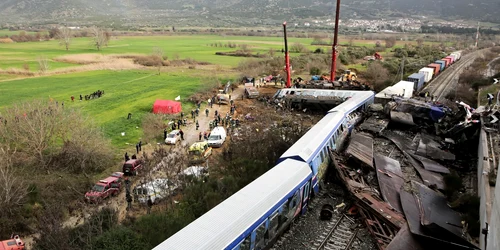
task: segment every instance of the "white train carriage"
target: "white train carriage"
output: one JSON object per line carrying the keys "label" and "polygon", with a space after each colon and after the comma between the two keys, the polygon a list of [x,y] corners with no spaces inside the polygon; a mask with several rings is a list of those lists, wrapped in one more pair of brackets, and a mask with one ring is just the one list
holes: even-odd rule
{"label": "white train carriage", "polygon": [[282,162],[245,187],[163,242],[153,250],[218,250],[222,249],[233,250],[254,250],[263,249],[271,246],[279,235],[286,229],[294,218],[304,211],[308,203],[310,191],[310,183],[312,176],[310,168],[303,162],[288,159]]}
{"label": "white train carriage", "polygon": [[369,104],[373,103],[374,97],[374,92],[370,91],[334,91],[339,97],[347,97],[348,99],[341,104],[334,108],[293,145],[279,158],[278,163],[287,159],[293,159],[306,162],[310,167],[313,173],[312,185],[315,193],[319,192],[319,183],[323,178],[328,167],[329,161],[328,151],[340,148],[348,135],[356,123],[360,121],[360,111],[365,110]]}
{"label": "white train carriage", "polygon": [[366,109],[368,105],[373,103],[375,94],[373,91],[348,91],[347,95],[348,99],[339,105],[338,105],[329,111],[330,112],[341,111],[345,113],[347,115],[353,112],[361,111]]}
{"label": "white train carriage", "polygon": [[314,193],[319,192],[319,185],[318,181],[323,179],[325,173],[328,166],[329,159],[328,152],[329,149],[335,150],[337,146],[341,143],[341,139],[347,135],[347,124],[344,113],[340,112],[334,112],[328,114],[315,125],[283,154],[278,161],[278,163],[282,162],[288,159],[293,159],[307,163],[313,174],[312,182]]}

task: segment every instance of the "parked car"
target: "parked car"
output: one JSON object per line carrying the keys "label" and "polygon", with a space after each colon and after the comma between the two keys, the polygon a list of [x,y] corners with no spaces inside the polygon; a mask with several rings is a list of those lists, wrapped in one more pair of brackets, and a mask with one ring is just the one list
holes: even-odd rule
{"label": "parked car", "polygon": [[215,127],[211,132],[209,137],[208,138],[208,145],[211,147],[221,147],[225,141],[226,137],[226,132],[224,128],[225,127],[219,126],[217,127]]}
{"label": "parked car", "polygon": [[139,170],[143,168],[141,160],[137,159],[131,159],[124,163],[122,171],[126,176],[135,175],[137,175]]}
{"label": "parked car", "polygon": [[212,148],[208,146],[208,142],[206,141],[202,141],[204,142],[197,142],[193,144],[189,147],[188,153],[189,155],[189,159],[191,163],[198,163],[205,162],[207,158],[211,155],[212,152]]}
{"label": "parked car", "polygon": [[124,173],[122,172],[113,172],[115,173],[111,174],[111,177],[115,177],[118,178],[118,182],[119,180],[120,184],[123,179]]}
{"label": "parked car", "polygon": [[166,140],[165,138],[165,142],[166,144],[175,145],[179,140],[180,142],[180,134],[179,130],[173,130],[168,134]]}
{"label": "parked car", "polygon": [[179,173],[179,178],[180,180],[185,182],[189,182],[196,179],[199,180],[206,180],[206,179],[209,175],[208,169],[207,167],[199,166],[191,166],[181,171],[183,172]]}
{"label": "parked car", "polygon": [[245,93],[244,93],[246,97],[250,99],[259,97],[259,93],[257,89],[255,87],[251,86],[245,86]]}
{"label": "parked car", "polygon": [[25,249],[25,245],[24,243],[18,235],[13,235],[12,234],[11,239],[2,241],[0,241],[0,250],[23,250]]}
{"label": "parked car", "polygon": [[178,189],[178,185],[169,180],[170,179],[162,178],[160,179],[156,179],[152,181],[145,183],[137,185],[133,190],[134,198],[136,202],[142,203],[146,203],[149,197],[151,197],[152,202],[155,203],[171,195],[175,195],[176,190]]}
{"label": "parked car", "polygon": [[121,183],[119,181],[117,177],[108,177],[108,178],[101,180],[94,185],[91,191],[87,192],[85,195],[85,200],[90,203],[99,203],[103,200],[111,196],[117,195],[120,191],[121,187]]}

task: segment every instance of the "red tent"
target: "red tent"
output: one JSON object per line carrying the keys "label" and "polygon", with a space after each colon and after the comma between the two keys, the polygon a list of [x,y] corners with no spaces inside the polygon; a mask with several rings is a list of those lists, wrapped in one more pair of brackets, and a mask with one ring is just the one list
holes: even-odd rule
{"label": "red tent", "polygon": [[181,103],[179,102],[168,100],[156,100],[153,106],[153,113],[158,114],[156,113],[170,114],[177,113],[181,112]]}

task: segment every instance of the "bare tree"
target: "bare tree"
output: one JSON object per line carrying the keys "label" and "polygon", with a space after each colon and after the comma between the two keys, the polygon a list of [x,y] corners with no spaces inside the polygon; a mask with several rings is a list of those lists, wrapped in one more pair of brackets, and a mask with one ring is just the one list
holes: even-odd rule
{"label": "bare tree", "polygon": [[386,38],[385,41],[385,47],[387,48],[391,48],[395,46],[396,44],[396,38],[392,37],[388,37],[390,38]]}
{"label": "bare tree", "polygon": [[424,43],[424,40],[421,38],[419,38],[416,40],[418,47],[422,47]]}
{"label": "bare tree", "polygon": [[81,172],[103,170],[112,160],[109,141],[104,139],[101,131],[91,124],[85,116],[75,110],[62,108],[62,104],[52,102],[48,103],[40,100],[16,104],[6,110],[3,117],[7,121],[0,128],[0,137],[5,144],[18,149],[18,155],[15,159],[17,164],[25,160],[30,164],[39,167],[48,171],[52,169],[61,169]]}
{"label": "bare tree", "polygon": [[45,74],[49,69],[50,68],[48,59],[45,56],[41,55],[43,56],[39,56],[37,60],[38,61],[39,69],[39,70],[41,74]]}
{"label": "bare tree", "polygon": [[143,118],[142,127],[144,132],[143,134],[143,138],[146,143],[156,143],[155,138],[157,138],[161,136],[163,136],[163,130],[165,127],[165,125],[163,121],[162,116],[156,114],[148,113],[150,114],[146,114]]}
{"label": "bare tree", "polygon": [[[0,130],[0,136],[6,139],[5,141],[10,143],[15,148],[22,148],[26,150],[41,163],[45,166],[47,162],[46,155],[43,153],[51,148],[51,145],[55,145],[55,136],[59,122],[56,122],[59,118],[61,110],[56,107],[48,107],[39,101],[14,105],[5,112],[5,118],[8,122]],[[39,109],[44,106],[46,108]]]}
{"label": "bare tree", "polygon": [[158,75],[160,75],[161,71],[161,68],[163,65],[164,50],[159,47],[153,47],[152,51],[152,55],[154,58],[155,59],[158,71]]}
{"label": "bare tree", "polygon": [[72,34],[72,30],[66,27],[64,27],[58,30],[60,31],[56,33],[56,36],[59,41],[59,43],[61,46],[65,46],[67,52],[69,50],[69,46],[71,42]]}
{"label": "bare tree", "polygon": [[108,33],[102,29],[95,26],[94,26],[90,28],[90,32],[92,39],[92,45],[97,48],[98,52],[102,47],[107,46],[109,39],[109,33]]}
{"label": "bare tree", "polygon": [[13,166],[12,158],[16,151],[10,151],[8,145],[2,145],[0,148],[0,160],[3,164],[0,164],[0,206],[4,211],[11,212],[11,209],[20,205],[22,205],[23,201],[27,194],[27,190],[26,186],[24,182],[21,178],[18,178],[19,175],[15,173]]}
{"label": "bare tree", "polygon": [[364,74],[365,78],[371,82],[376,90],[378,91],[384,88],[383,83],[388,80],[389,74],[387,69],[383,67],[383,65],[379,62],[371,62],[367,68],[366,72]]}
{"label": "bare tree", "polygon": [[272,48],[271,47],[268,51],[269,58],[270,56],[271,58],[275,56],[275,50]]}

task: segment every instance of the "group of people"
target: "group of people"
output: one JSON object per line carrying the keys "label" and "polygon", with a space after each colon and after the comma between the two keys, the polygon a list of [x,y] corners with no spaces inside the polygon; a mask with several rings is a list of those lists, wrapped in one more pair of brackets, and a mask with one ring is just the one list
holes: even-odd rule
{"label": "group of people", "polygon": [[[82,96],[80,93],[79,100],[82,101],[84,97],[86,101],[87,100],[88,100],[100,98],[103,94],[104,96],[104,90],[98,90],[88,95]],[[71,96],[71,100],[74,101],[74,96]]]}
{"label": "group of people", "polygon": [[[130,181],[126,176],[125,180],[126,190],[126,194],[125,199],[126,197],[127,206],[126,210],[129,211],[132,209],[132,203],[133,199],[130,190]],[[148,196],[147,205],[147,214],[150,214],[151,212],[152,207],[154,203],[152,201],[151,196]]]}

